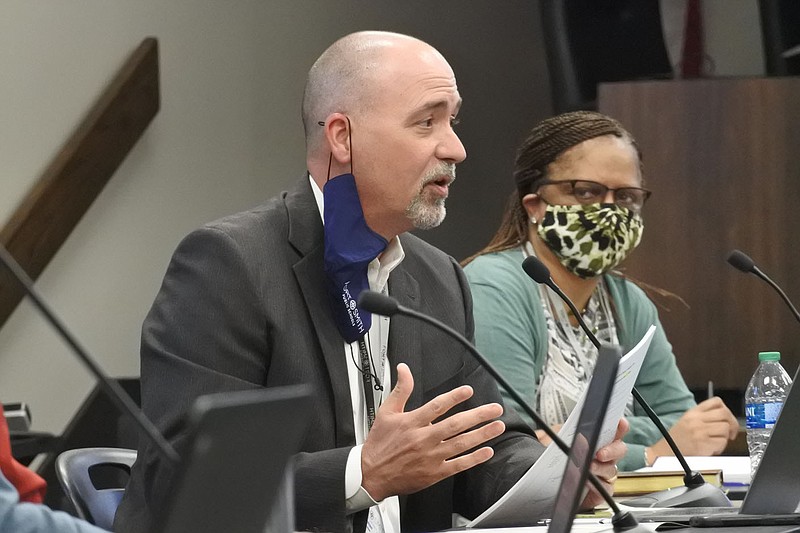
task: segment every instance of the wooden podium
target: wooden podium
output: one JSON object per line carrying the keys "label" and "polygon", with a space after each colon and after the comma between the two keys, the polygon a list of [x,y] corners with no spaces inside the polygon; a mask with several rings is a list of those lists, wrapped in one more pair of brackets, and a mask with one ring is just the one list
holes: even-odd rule
{"label": "wooden podium", "polygon": [[672,311],[660,310],[660,315],[688,386],[699,389],[712,379],[718,388],[744,389],[757,364],[758,351],[780,350],[784,367],[793,376],[800,361],[800,326],[778,295],[760,279],[737,271],[725,262],[730,250],[737,248],[750,255],[759,267],[783,288],[796,305],[800,305],[800,78],[753,78],[611,83],[598,87],[598,110],[618,119],[635,137],[643,153],[645,186],[654,192],[643,212],[645,227],[642,244],[624,266],[632,277],[680,295],[691,306],[689,310],[673,300],[666,303]]}

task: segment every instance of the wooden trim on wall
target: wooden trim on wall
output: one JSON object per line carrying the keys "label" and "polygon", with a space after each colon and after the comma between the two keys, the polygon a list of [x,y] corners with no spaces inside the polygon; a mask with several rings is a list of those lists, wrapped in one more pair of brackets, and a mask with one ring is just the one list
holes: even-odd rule
{"label": "wooden trim on wall", "polygon": [[[159,110],[160,104],[158,41],[153,37],[144,39],[109,83],[80,125],[74,131],[0,231],[0,241],[34,280],[39,276],[141,136]],[[25,294],[6,269],[0,269],[0,328],[4,324]]]}

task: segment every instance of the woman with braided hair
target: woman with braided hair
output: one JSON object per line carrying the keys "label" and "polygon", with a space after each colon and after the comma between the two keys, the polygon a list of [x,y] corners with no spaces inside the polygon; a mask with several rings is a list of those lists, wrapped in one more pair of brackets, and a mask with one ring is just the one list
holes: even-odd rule
{"label": "woman with braided hair", "polygon": [[[551,289],[533,282],[520,268],[525,256],[535,255],[549,268],[552,278],[581,311],[583,318],[601,341],[620,345],[626,352],[643,337],[651,323],[658,327],[635,385],[662,420],[685,455],[711,455],[721,453],[738,432],[737,420],[718,397],[696,405],[680,374],[654,305],[639,287],[613,270],[640,243],[643,226],[641,211],[651,192],[643,188],[641,154],[632,136],[616,120],[596,112],[577,111],[546,119],[534,127],[518,151],[514,173],[516,188],[508,203],[500,228],[486,247],[464,263],[473,294],[476,344],[552,427],[561,427],[591,378],[597,352],[563,302]],[[652,463],[657,456],[671,454],[666,442],[640,407],[630,399],[625,413],[631,428],[624,439],[629,449],[619,468],[630,471]],[[540,440],[548,440],[540,430]]]}

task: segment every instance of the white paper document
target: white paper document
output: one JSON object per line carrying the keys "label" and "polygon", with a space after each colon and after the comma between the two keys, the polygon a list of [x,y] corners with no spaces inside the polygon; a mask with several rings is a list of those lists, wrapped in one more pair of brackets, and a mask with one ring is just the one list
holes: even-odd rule
{"label": "white paper document", "polygon": [[[492,506],[470,523],[466,527],[504,527],[523,524],[534,524],[537,520],[551,517],[557,493],[566,466],[567,456],[552,442],[536,462],[516,484]],[[656,328],[653,324],[648,330],[642,340],[628,353],[621,357],[613,391],[599,437],[597,449],[610,443],[614,438],[619,419],[622,417],[631,392]],[[559,432],[559,437],[570,445],[575,433],[579,415],[584,402],[585,391]]]}

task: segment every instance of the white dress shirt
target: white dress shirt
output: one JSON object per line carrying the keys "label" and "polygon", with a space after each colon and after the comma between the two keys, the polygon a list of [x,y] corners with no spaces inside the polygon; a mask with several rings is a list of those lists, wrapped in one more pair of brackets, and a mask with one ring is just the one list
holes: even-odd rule
{"label": "white dress shirt", "polygon": [[[364,385],[361,372],[356,365],[360,360],[359,342],[347,343],[343,341],[349,381],[349,386],[353,411],[356,445],[349,454],[345,474],[345,500],[348,513],[354,513],[370,507],[367,528],[367,533],[400,533],[399,498],[393,495],[377,503],[362,487],[361,451],[368,432]],[[387,348],[390,322],[389,318],[373,315],[371,327],[367,335],[368,349],[372,356],[371,360],[376,367],[371,369],[374,374],[379,376],[383,387],[383,391],[368,391],[374,395],[376,411],[391,390],[391,375],[386,352]],[[371,290],[388,294],[388,277],[392,270],[400,264],[405,255],[399,239],[395,236],[381,255],[368,264],[368,283]],[[311,186],[324,224],[324,195],[309,174]]]}

